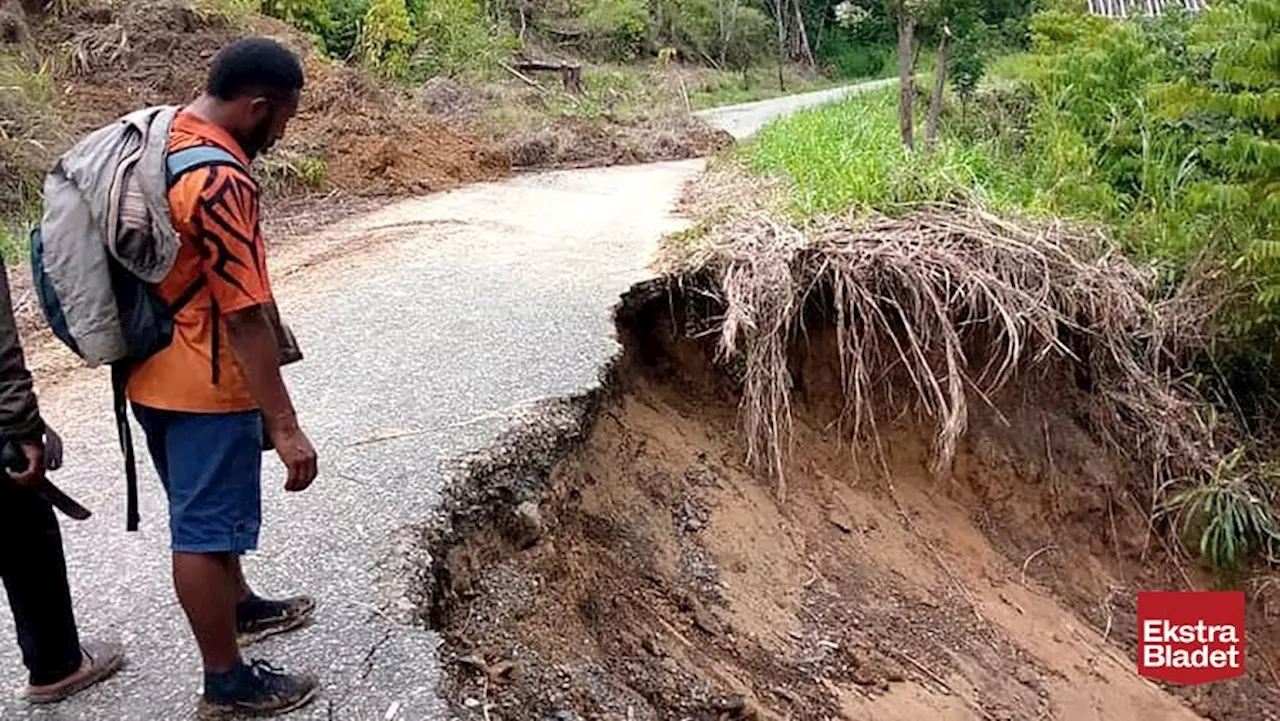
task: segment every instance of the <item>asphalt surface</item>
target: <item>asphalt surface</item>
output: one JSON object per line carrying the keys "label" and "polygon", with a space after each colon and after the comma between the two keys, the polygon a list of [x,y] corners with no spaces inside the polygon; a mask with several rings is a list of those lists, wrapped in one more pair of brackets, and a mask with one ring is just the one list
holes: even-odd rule
{"label": "asphalt surface", "polygon": [[[426,518],[438,495],[447,461],[483,445],[501,431],[505,414],[538,399],[582,392],[596,383],[598,368],[616,352],[610,311],[621,293],[644,277],[658,238],[683,224],[669,215],[683,183],[701,171],[701,161],[546,174],[410,200],[340,226],[324,243],[366,247],[286,279],[276,288],[285,315],[308,357],[287,374],[304,426],[320,451],[322,473],[311,491],[286,495],[280,463],[271,454],[264,465],[264,527],[259,551],[245,559],[250,579],[263,595],[308,592],[319,600],[316,622],[245,651],[287,668],[320,672],[325,687],[319,700],[292,719],[432,719],[446,717],[435,696],[437,638],[411,620],[413,608],[405,599],[418,560],[414,525]],[[122,464],[114,436],[107,376],[87,371],[40,392],[45,415],[66,439],[67,462],[53,480],[96,512],[87,522],[61,522],[82,635],[123,640],[132,663],[119,677],[51,710],[33,710],[14,697],[24,680],[6,603],[0,615],[0,674],[15,692],[0,699],[1,719],[161,720],[192,718],[201,680],[197,651],[170,585],[164,496],[144,454],[141,528],[135,535],[124,532]]]}
{"label": "asphalt surface", "polygon": [[[611,312],[621,293],[650,274],[647,267],[660,237],[686,224],[671,214],[683,184],[701,171],[702,160],[533,175],[402,202],[332,227],[308,241],[309,261],[288,263],[272,257],[276,295],[307,357],[285,372],[303,423],[321,455],[321,476],[305,494],[285,494],[282,469],[272,453],[264,463],[264,524],[259,551],[244,559],[250,581],[263,596],[309,593],[319,601],[314,624],[247,649],[246,656],[322,675],[320,699],[289,718],[386,721],[448,718],[436,694],[438,638],[414,620],[413,591],[424,563],[417,528],[432,510],[451,460],[489,444],[507,424],[503,419],[538,400],[579,393],[597,384],[599,368],[617,352]],[[0,606],[0,677],[13,691],[0,694],[0,720],[165,721],[192,718],[202,681],[197,650],[171,588],[165,501],[135,422],[143,522],[137,534],[124,531],[124,483],[106,372],[82,370],[38,388],[44,415],[66,441],[66,464],[52,479],[96,512],[87,522],[61,521],[81,636],[123,641],[131,660],[121,675],[53,708],[35,709],[16,697],[25,681],[7,604]],[[708,112],[705,118],[739,137],[774,117],[857,92],[847,88]]]}
{"label": "asphalt surface", "polygon": [[891,86],[897,83],[897,79],[885,79],[853,85],[744,104],[704,110],[694,113],[710,124],[740,139],[753,135],[772,120],[809,108],[838,101],[850,96]]}

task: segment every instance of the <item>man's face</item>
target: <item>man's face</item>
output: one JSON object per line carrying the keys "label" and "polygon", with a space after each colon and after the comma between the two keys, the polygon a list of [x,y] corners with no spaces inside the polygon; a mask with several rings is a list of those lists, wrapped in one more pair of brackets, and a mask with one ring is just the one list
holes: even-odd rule
{"label": "man's face", "polygon": [[247,156],[251,160],[274,145],[284,135],[288,123],[297,112],[300,96],[299,91],[292,91],[285,96],[274,97],[270,95],[254,96],[245,99],[244,113],[245,119],[237,138]]}

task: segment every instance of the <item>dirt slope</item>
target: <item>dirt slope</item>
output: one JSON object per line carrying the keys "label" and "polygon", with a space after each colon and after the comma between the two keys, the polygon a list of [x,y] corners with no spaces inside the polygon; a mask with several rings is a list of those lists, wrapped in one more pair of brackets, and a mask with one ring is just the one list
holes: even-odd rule
{"label": "dirt slope", "polygon": [[680,298],[634,294],[622,311],[619,331],[627,347],[604,397],[584,401],[585,425],[556,440],[514,441],[508,460],[480,463],[449,503],[450,521],[433,538],[437,563],[432,620],[445,636],[449,695],[462,718],[515,719],[1111,719],[1275,719],[1278,697],[1265,672],[1275,629],[1253,609],[1248,679],[1169,693],[1133,673],[1133,591],[1181,585],[1173,565],[1139,561],[1147,542],[1143,513],[1120,500],[1117,479],[1130,470],[1085,434],[1072,415],[1070,380],[1038,377],[994,401],[1001,412],[975,416],[946,483],[928,473],[929,435],[906,417],[885,432],[888,473],[838,441],[839,379],[830,339],[817,328],[796,355],[796,428],[785,502],[744,466],[732,375],[711,362],[711,348],[683,337],[701,321],[685,315]]}

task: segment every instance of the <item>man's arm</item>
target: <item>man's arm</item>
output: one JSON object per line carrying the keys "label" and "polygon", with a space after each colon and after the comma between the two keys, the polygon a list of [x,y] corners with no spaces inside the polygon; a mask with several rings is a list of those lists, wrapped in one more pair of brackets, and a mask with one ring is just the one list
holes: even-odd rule
{"label": "man's arm", "polygon": [[40,415],[31,375],[26,367],[11,303],[7,274],[2,259],[0,259],[0,438],[19,442],[28,461],[27,470],[20,474],[9,474],[22,485],[33,485],[43,479],[44,465],[43,439],[45,425]]}
{"label": "man's arm", "polygon": [[278,358],[278,341],[264,305],[259,304],[224,315],[229,344],[242,370],[251,393],[261,408],[267,428],[278,453],[288,469],[287,490],[303,490],[313,481],[317,473],[316,453],[298,424],[296,413],[281,375]]}
{"label": "man's arm", "polygon": [[315,479],[317,463],[314,448],[300,428],[279,368],[279,344],[268,311],[274,308],[266,264],[266,250],[259,223],[260,205],[257,186],[240,170],[215,166],[207,177],[191,174],[183,177],[183,182],[200,183],[201,195],[193,212],[199,215],[205,280],[227,331],[228,344],[264,417],[267,430],[280,458],[288,470],[287,490],[303,490]]}

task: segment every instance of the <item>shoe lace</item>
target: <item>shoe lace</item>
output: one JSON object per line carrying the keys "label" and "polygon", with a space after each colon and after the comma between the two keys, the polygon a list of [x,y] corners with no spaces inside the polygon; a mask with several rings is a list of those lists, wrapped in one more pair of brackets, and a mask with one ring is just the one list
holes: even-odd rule
{"label": "shoe lace", "polygon": [[282,669],[262,659],[252,659],[248,665],[250,672],[262,683],[269,688],[275,689],[281,686],[286,677]]}

